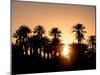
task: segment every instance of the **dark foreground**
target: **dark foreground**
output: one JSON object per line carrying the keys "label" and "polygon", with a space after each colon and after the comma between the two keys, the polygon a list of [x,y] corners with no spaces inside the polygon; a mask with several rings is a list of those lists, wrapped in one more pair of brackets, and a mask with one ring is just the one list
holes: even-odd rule
{"label": "dark foreground", "polygon": [[16,74],[23,74],[32,73],[36,73],[51,72],[66,71],[81,70],[96,69],[96,62],[93,61],[95,61],[95,57],[93,60],[93,58],[91,59],[87,59],[87,58],[83,60],[75,62],[75,63],[69,65],[68,63],[67,65],[67,60],[66,58],[66,62],[62,62],[64,61],[61,59],[55,58],[57,59],[40,59],[36,57],[30,56],[27,57],[23,56],[19,56],[15,57],[12,57],[12,73],[13,75]]}

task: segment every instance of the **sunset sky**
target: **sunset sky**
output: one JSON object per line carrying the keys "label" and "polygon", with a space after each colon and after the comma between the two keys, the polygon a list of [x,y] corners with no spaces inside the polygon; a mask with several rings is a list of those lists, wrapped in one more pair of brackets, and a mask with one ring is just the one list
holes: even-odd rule
{"label": "sunset sky", "polygon": [[[79,23],[83,24],[86,28],[87,34],[86,32],[85,38],[88,39],[86,38],[90,35],[95,35],[95,14],[96,10],[95,6],[88,6],[78,5],[62,4],[43,3],[29,2],[17,2],[13,1],[12,4],[12,33],[14,33],[21,25],[25,25],[29,27],[32,31],[35,26],[40,25],[44,26],[45,30],[46,30],[46,34],[44,35],[47,35],[49,37],[48,35],[50,30],[54,27],[58,27],[61,31],[62,32],[61,37],[62,43],[68,44],[69,43],[76,42],[75,39],[75,35],[76,34],[72,33],[72,29],[73,25],[77,25],[75,24]],[[13,37],[12,39],[13,43],[15,39]]]}

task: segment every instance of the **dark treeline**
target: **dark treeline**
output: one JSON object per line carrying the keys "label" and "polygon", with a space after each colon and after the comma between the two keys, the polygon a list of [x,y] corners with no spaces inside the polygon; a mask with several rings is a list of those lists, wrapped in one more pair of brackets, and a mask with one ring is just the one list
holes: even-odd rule
{"label": "dark treeline", "polygon": [[[71,53],[70,56],[71,56],[70,61],[71,59],[71,63],[69,66],[67,63],[65,64],[62,63],[62,60],[67,60],[62,57],[61,51],[63,50],[64,45],[65,44],[61,43],[61,30],[59,28],[55,27],[54,27],[50,30],[49,35],[53,38],[49,38],[49,37],[45,35],[46,30],[45,29],[42,25],[39,25],[34,28],[32,30],[28,27],[24,25],[20,26],[16,31],[17,32],[13,33],[13,37],[17,39],[16,40],[15,43],[12,43],[12,72],[13,74],[26,73],[46,72],[59,71],[74,70],[91,69],[95,69],[96,67],[96,36],[94,35],[90,35],[88,39],[85,39],[84,37],[85,33],[88,33],[85,30],[85,26],[84,26],[81,24],[76,24],[76,25],[72,27],[72,33],[75,33],[76,37],[77,43],[72,42],[74,43],[69,44],[69,48]],[[87,40],[86,41],[84,44],[83,40]]]}

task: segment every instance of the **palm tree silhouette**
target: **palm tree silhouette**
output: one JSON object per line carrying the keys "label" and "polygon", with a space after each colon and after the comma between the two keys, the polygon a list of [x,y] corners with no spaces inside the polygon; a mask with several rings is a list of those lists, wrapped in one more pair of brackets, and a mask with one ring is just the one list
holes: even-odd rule
{"label": "palm tree silhouette", "polygon": [[36,39],[38,44],[37,45],[40,50],[40,56],[41,54],[41,50],[43,49],[41,49],[43,44],[42,43],[43,34],[45,33],[45,30],[43,26],[39,25],[34,28],[33,32],[37,38],[38,39]]}
{"label": "palm tree silhouette", "polygon": [[52,28],[50,32],[50,36],[53,36],[54,39],[59,38],[61,36],[61,32],[58,28],[54,27],[56,28]]}
{"label": "palm tree silhouette", "polygon": [[84,24],[75,24],[77,25],[73,26],[73,31],[71,31],[76,33],[76,38],[78,42],[78,44],[81,44],[83,39],[84,39],[84,33],[86,33],[85,29],[84,31],[85,27],[85,26],[82,25]]}
{"label": "palm tree silhouette", "polygon": [[42,42],[42,46],[44,54],[44,60],[45,58],[45,53],[49,53],[49,47],[48,47],[50,42],[49,37],[48,39],[45,35],[41,40]]}
{"label": "palm tree silhouette", "polygon": [[30,53],[32,56],[32,53],[35,57],[36,56],[38,55],[38,51],[37,51],[40,46],[40,41],[38,36],[34,35],[33,34],[30,38],[29,42],[30,46],[29,44],[30,48]]}
{"label": "palm tree silhouette", "polygon": [[54,52],[54,57],[56,57],[57,51],[57,46],[60,42],[59,36],[60,38],[61,36],[61,30],[57,29],[59,28],[53,27],[55,28],[52,28],[50,32],[50,36],[53,36],[52,40],[51,44],[52,42],[52,49]]}
{"label": "palm tree silhouette", "polygon": [[89,35],[89,39],[87,41],[89,45],[93,52],[94,49],[95,51],[96,45],[96,36],[95,35],[91,35],[90,37]]}
{"label": "palm tree silhouette", "polygon": [[24,50],[25,50],[25,54],[27,55],[28,45],[28,41],[29,35],[27,34],[31,33],[31,31],[27,26],[23,25],[21,26],[20,26],[18,30],[13,34],[13,37],[17,38],[16,39],[16,44],[19,46]]}
{"label": "palm tree silhouette", "polygon": [[34,46],[35,42],[34,40],[35,40],[34,36],[32,36],[34,35],[30,36],[29,41],[30,51],[30,55],[32,55],[35,48]]}
{"label": "palm tree silhouette", "polygon": [[40,25],[39,25],[35,27],[33,31],[34,34],[40,37],[42,37],[42,36],[45,32],[44,27]]}

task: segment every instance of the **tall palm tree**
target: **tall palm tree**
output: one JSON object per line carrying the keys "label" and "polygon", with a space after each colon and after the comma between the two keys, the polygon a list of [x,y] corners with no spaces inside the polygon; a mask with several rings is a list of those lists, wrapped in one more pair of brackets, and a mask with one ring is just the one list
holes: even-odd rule
{"label": "tall palm tree", "polygon": [[50,36],[53,36],[52,41],[51,43],[53,44],[51,44],[53,49],[52,49],[54,52],[54,57],[56,57],[57,51],[57,47],[58,49],[57,45],[61,42],[60,41],[59,37],[61,37],[61,30],[57,29],[59,28],[53,27],[55,28],[52,28],[50,32]]}
{"label": "tall palm tree", "polygon": [[86,33],[85,29],[84,31],[85,27],[85,26],[82,25],[84,24],[75,24],[77,25],[73,26],[73,31],[71,31],[76,33],[76,38],[78,42],[78,44],[81,44],[83,39],[84,39],[84,33]]}
{"label": "tall palm tree", "polygon": [[42,48],[41,50],[42,46],[42,42],[43,34],[45,34],[45,30],[43,26],[39,25],[35,27],[33,31],[33,32],[37,38],[36,40],[37,40],[38,45],[37,45],[40,50],[40,54],[41,56],[41,52]]}
{"label": "tall palm tree", "polygon": [[16,38],[16,44],[20,46],[21,46],[22,39],[21,38],[21,33],[19,29],[14,33],[13,34],[12,36],[15,38]]}
{"label": "tall palm tree", "polygon": [[38,36],[34,35],[30,37],[29,43],[30,45],[29,44],[30,48],[30,53],[31,55],[34,54],[34,56],[37,56],[38,52],[39,51],[37,51],[40,46],[40,40]]}
{"label": "tall palm tree", "polygon": [[28,34],[32,32],[31,31],[27,26],[23,25],[22,26],[21,25],[17,31],[16,29],[16,31],[13,35],[14,38],[15,36],[16,40],[16,44],[20,46],[21,48],[25,50],[25,54],[27,54],[28,46],[28,38],[29,38]]}
{"label": "tall palm tree", "polygon": [[39,25],[35,27],[33,31],[33,33],[40,37],[42,37],[42,36],[45,32],[44,27],[40,25]]}
{"label": "tall palm tree", "polygon": [[48,39],[45,35],[41,40],[42,44],[42,46],[44,54],[44,60],[45,58],[45,53],[49,53],[49,44],[50,42],[49,37]]}
{"label": "tall palm tree", "polygon": [[53,36],[54,39],[59,38],[61,36],[61,32],[58,28],[54,27],[55,28],[52,28],[50,32],[50,36]]}
{"label": "tall palm tree", "polygon": [[89,39],[87,41],[89,45],[93,52],[94,49],[95,51],[96,43],[96,36],[95,35],[91,35],[90,37],[89,35]]}

